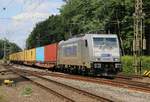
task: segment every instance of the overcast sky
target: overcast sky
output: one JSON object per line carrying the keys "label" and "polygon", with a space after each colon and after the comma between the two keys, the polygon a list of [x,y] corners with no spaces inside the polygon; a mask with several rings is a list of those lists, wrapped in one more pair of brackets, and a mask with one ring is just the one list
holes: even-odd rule
{"label": "overcast sky", "polygon": [[34,28],[36,23],[42,21],[46,19],[51,15],[53,14],[54,15],[59,14],[59,8],[65,3],[61,0],[0,0],[0,39],[2,39],[5,37],[12,42],[14,42],[18,44],[21,48],[24,48],[25,46],[25,42],[30,33],[33,29]]}

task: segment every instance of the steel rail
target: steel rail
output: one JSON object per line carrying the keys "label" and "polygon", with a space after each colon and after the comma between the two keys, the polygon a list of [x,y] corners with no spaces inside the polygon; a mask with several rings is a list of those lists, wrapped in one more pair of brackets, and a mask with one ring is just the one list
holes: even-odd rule
{"label": "steel rail", "polygon": [[116,76],[116,78],[125,79],[132,80],[133,78],[138,79],[143,79],[144,77],[143,76],[135,75],[128,75],[120,74]]}
{"label": "steel rail", "polygon": [[[71,75],[65,74],[65,75],[54,73],[43,73],[42,71],[43,75],[47,75],[57,77],[65,78],[69,79],[80,80],[84,81],[97,83],[100,84],[105,84],[117,87],[121,87],[137,91],[145,92],[150,93],[150,83],[145,83],[136,81],[128,80],[122,79],[124,80],[113,79],[115,80],[106,79],[98,78],[90,77],[86,77],[75,75]],[[42,72],[37,72],[40,73]]]}

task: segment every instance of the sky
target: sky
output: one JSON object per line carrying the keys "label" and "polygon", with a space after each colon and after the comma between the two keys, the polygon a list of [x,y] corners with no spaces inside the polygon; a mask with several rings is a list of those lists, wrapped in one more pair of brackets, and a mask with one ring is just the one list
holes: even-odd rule
{"label": "sky", "polygon": [[25,43],[30,33],[38,22],[44,21],[46,19],[51,15],[58,15],[59,13],[59,8],[65,3],[61,0],[0,0],[0,39],[4,39],[5,38],[9,40],[11,42],[13,42],[20,46],[21,48],[25,48]]}

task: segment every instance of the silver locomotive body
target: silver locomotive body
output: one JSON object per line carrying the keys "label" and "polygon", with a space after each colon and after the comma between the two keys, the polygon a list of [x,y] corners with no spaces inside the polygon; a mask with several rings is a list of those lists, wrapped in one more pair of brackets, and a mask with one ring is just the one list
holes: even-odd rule
{"label": "silver locomotive body", "polygon": [[106,76],[118,74],[117,73],[122,70],[121,66],[121,62],[120,57],[121,56],[120,51],[118,39],[119,38],[115,35],[109,34],[87,34],[85,35],[80,37],[76,37],[69,39],[65,41],[61,41],[58,45],[58,54],[57,63],[58,69],[62,70],[63,71],[67,71],[77,73],[90,73],[90,74]]}

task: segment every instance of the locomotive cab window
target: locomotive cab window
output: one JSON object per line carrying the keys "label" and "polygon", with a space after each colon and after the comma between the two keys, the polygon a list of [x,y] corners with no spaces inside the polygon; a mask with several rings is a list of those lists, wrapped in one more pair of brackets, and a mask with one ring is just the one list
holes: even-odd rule
{"label": "locomotive cab window", "polygon": [[117,47],[117,39],[115,38],[106,38],[106,45],[110,47],[112,46],[113,47]]}
{"label": "locomotive cab window", "polygon": [[99,47],[103,46],[112,47],[117,47],[117,39],[115,38],[102,38],[98,37],[96,38],[97,37],[93,38],[94,47]]}
{"label": "locomotive cab window", "polygon": [[98,47],[104,45],[104,38],[93,38],[94,46],[94,47]]}

